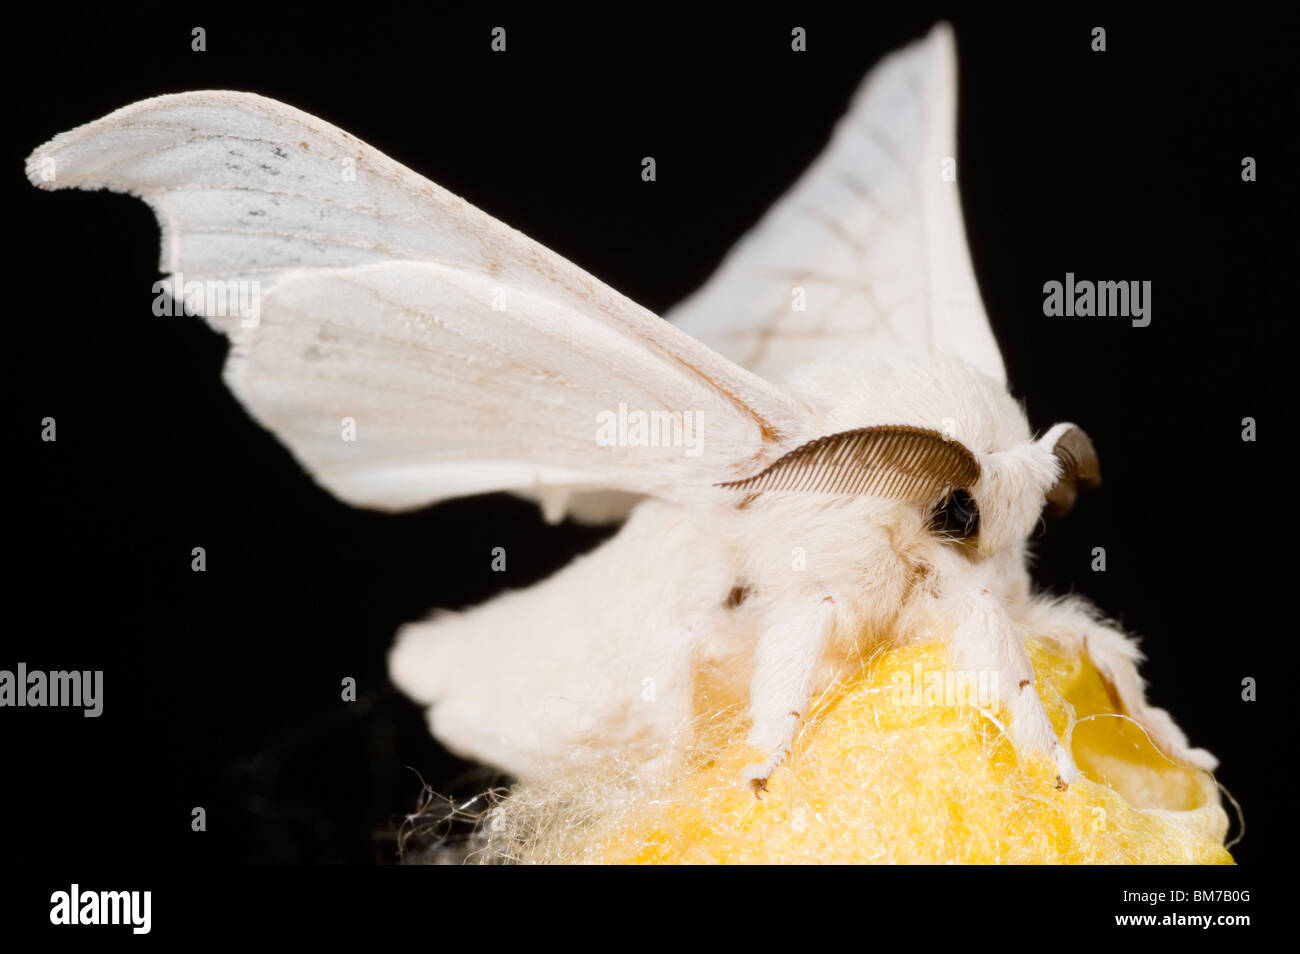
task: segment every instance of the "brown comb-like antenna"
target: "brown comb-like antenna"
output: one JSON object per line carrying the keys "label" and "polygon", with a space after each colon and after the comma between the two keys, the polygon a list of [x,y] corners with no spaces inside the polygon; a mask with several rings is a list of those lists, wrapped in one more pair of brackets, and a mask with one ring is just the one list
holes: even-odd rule
{"label": "brown comb-like antenna", "polygon": [[1046,494],[1050,515],[1058,517],[1068,514],[1080,493],[1095,488],[1101,481],[1099,458],[1092,442],[1083,430],[1071,424],[1057,439],[1052,451],[1062,464],[1061,474],[1057,482]]}
{"label": "brown comb-like antenna", "polygon": [[961,443],[947,438],[939,431],[907,425],[882,425],[846,431],[818,438],[788,452],[760,473],[745,479],[722,483],[717,486],[753,492],[772,491],[795,491],[828,494],[869,495],[918,501],[938,500],[953,489],[969,489],[979,479],[980,467],[974,455]]}

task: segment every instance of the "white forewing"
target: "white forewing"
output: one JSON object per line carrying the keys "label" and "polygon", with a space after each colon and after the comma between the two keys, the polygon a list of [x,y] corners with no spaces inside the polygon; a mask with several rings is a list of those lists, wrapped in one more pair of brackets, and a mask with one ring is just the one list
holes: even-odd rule
{"label": "white forewing", "polygon": [[670,320],[722,354],[769,379],[778,380],[790,369],[861,347],[951,352],[998,381],[1006,381],[1003,365],[980,298],[966,244],[957,183],[948,173],[955,173],[956,67],[952,31],[941,23],[928,37],[888,57],[867,77],[825,151],[793,187],[732,250],[706,285],[667,314]]}
{"label": "white forewing", "polygon": [[[531,292],[508,288],[509,309],[490,310],[495,278],[433,263],[404,261],[342,269],[289,272],[266,299],[259,327],[236,337],[225,380],[260,422],[285,439],[305,466],[327,487],[349,502],[395,509],[490,490],[557,487],[608,487],[672,498],[718,481],[762,448],[761,424],[689,366],[667,359],[599,318]],[[598,414],[616,418],[618,407],[689,410],[701,453],[695,458],[687,445],[598,444]],[[355,420],[356,441],[340,440],[340,420]]]}
{"label": "white forewing", "polygon": [[[218,91],[178,94],[142,101],[57,137],[28,158],[28,177],[41,188],[105,188],[137,194],[155,209],[163,229],[162,269],[195,282],[259,281],[262,297],[258,324],[238,315],[207,315],[234,342],[226,379],[251,413],[279,436],[322,484],[350,503],[383,508],[410,507],[457,495],[504,489],[597,487],[659,493],[740,476],[802,430],[801,414],[787,397],[550,251],[333,126],[284,104],[252,94]],[[677,447],[599,446],[596,414],[618,411],[621,403],[634,412],[693,412],[701,423],[702,455],[694,460]],[[343,418],[352,418],[355,440],[345,440]]]}

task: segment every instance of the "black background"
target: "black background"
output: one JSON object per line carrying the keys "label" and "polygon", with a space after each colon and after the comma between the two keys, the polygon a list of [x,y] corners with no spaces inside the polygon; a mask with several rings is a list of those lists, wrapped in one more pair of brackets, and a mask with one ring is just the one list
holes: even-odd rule
{"label": "black background", "polygon": [[[414,807],[420,775],[443,790],[474,791],[487,780],[429,738],[420,712],[385,683],[385,655],[396,627],[435,608],[473,605],[501,589],[489,550],[507,547],[511,588],[540,579],[608,531],[543,524],[532,505],[497,495],[391,516],[351,510],[320,490],[226,392],[218,377],[226,344],[199,321],[151,315],[159,236],[150,210],[118,194],[41,193],[24,183],[21,160],[48,137],[148,95],[202,88],[246,89],[278,98],[336,124],[562,254],[647,307],[662,312],[702,282],[728,248],[818,153],[861,78],[882,55],[923,34],[942,12],[834,14],[792,10],[719,17],[631,8],[618,19],[497,14],[393,14],[353,7],[335,17],[43,15],[13,23],[6,39],[5,196],[10,273],[2,412],[9,437],[6,609],[0,668],[105,669],[105,714],[93,720],[66,710],[2,710],[4,846],[17,857],[83,856],[165,862],[392,862],[391,819]],[[1223,762],[1219,777],[1244,806],[1250,833],[1235,854],[1244,863],[1280,857],[1293,730],[1291,509],[1294,458],[1296,143],[1295,27],[1253,9],[1245,22],[1142,20],[1119,14],[1020,18],[955,14],[960,64],[960,179],[975,267],[1013,385],[1038,429],[1064,418],[1083,424],[1099,446],[1107,483],[1039,541],[1038,580],[1056,590],[1080,590],[1142,637],[1153,698]],[[1065,275],[1153,281],[1153,324],[1043,318],[1042,284]],[[791,26],[808,28],[808,53],[789,52]],[[342,677],[358,679],[361,701],[340,702]],[[1090,52],[1090,29],[1107,27],[1109,51]],[[509,52],[492,54],[489,32],[505,25]],[[57,418],[58,443],[40,442],[40,419]],[[658,182],[640,181],[640,157],[657,158]],[[1241,157],[1258,159],[1259,182],[1241,182]],[[1258,678],[1260,702],[1241,701],[1242,678]],[[190,51],[190,28],[207,28],[207,53]],[[1108,572],[1089,571],[1092,547],[1106,547]],[[190,831],[191,807],[206,807],[208,832]],[[190,572],[193,546],[207,548],[207,573]],[[1240,440],[1242,417],[1258,419],[1258,442]]]}

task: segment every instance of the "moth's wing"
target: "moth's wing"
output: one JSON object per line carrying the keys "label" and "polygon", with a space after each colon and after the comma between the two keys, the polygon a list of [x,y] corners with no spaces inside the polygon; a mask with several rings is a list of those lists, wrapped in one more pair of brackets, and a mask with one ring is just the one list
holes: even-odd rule
{"label": "moth's wing", "polygon": [[[709,487],[764,453],[768,411],[780,411],[779,394],[769,406],[762,390],[738,390],[747,383],[700,346],[652,315],[637,329],[619,324],[610,312],[507,285],[495,276],[428,262],[403,262],[287,273],[265,299],[259,325],[236,332],[225,380],[257,419],[283,440],[320,483],[351,504],[396,510],[468,494],[515,489],[608,488],[674,498]],[[655,447],[619,435],[621,417],[627,435],[645,410],[683,413],[680,440],[667,431]],[[503,292],[507,307],[494,312],[491,302]],[[743,402],[761,398],[764,412]]]}
{"label": "moth's wing", "polygon": [[767,378],[778,380],[792,367],[842,355],[848,349],[947,351],[1000,381],[1006,380],[1003,364],[980,297],[967,248],[955,171],[956,63],[951,29],[941,23],[925,38],[889,56],[869,74],[821,156],[728,255],[705,285],[667,314],[670,320],[720,353]]}
{"label": "moth's wing", "polygon": [[[203,313],[233,341],[225,378],[253,416],[275,433],[321,484],[351,504],[394,510],[486,491],[601,489],[664,494],[746,474],[801,422],[799,412],[784,395],[553,253],[344,132],[292,107],[252,94],[217,91],[169,95],[139,102],[57,137],[28,158],[30,180],[41,188],[105,188],[139,195],[155,209],[163,229],[162,269],[188,283],[258,282],[259,316],[208,300]],[[701,422],[703,445],[697,458],[676,447],[603,446],[598,439],[598,414],[618,415],[621,406],[634,413],[691,412]]]}

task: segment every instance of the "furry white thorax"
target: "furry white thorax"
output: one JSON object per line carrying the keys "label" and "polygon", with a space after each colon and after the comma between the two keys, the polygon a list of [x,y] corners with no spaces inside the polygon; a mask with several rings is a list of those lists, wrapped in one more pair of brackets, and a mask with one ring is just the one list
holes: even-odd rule
{"label": "furry white thorax", "polygon": [[[1046,442],[1033,440],[1024,411],[1003,386],[952,357],[895,357],[884,361],[867,356],[846,356],[845,360],[800,368],[786,382],[788,390],[806,405],[819,424],[817,436],[881,424],[908,424],[940,430],[967,446],[979,460],[982,478],[972,490],[981,518],[977,545],[943,539],[929,527],[931,506],[879,497],[766,492],[747,500],[743,492],[725,491],[722,497],[689,507],[681,517],[695,528],[699,541],[684,551],[712,567],[727,566],[745,592],[749,620],[773,615],[783,607],[833,596],[837,613],[828,653],[857,657],[879,638],[937,638],[956,628],[960,598],[973,589],[988,588],[1001,602],[1014,605],[1028,599],[1027,540],[1039,521],[1045,493],[1058,477],[1059,463]],[[709,579],[702,565],[677,566],[674,576]],[[655,513],[668,504],[648,504]]]}
{"label": "furry white thorax", "polygon": [[909,424],[938,430],[967,447],[980,463],[982,478],[973,491],[981,512],[980,550],[991,556],[1027,536],[1042,510],[1043,496],[1059,475],[1059,464],[1048,441],[1033,441],[1024,408],[1009,394],[1006,387],[952,356],[896,354],[881,358],[857,351],[836,360],[798,368],[785,382],[787,390],[807,405],[825,434],[881,424]]}

